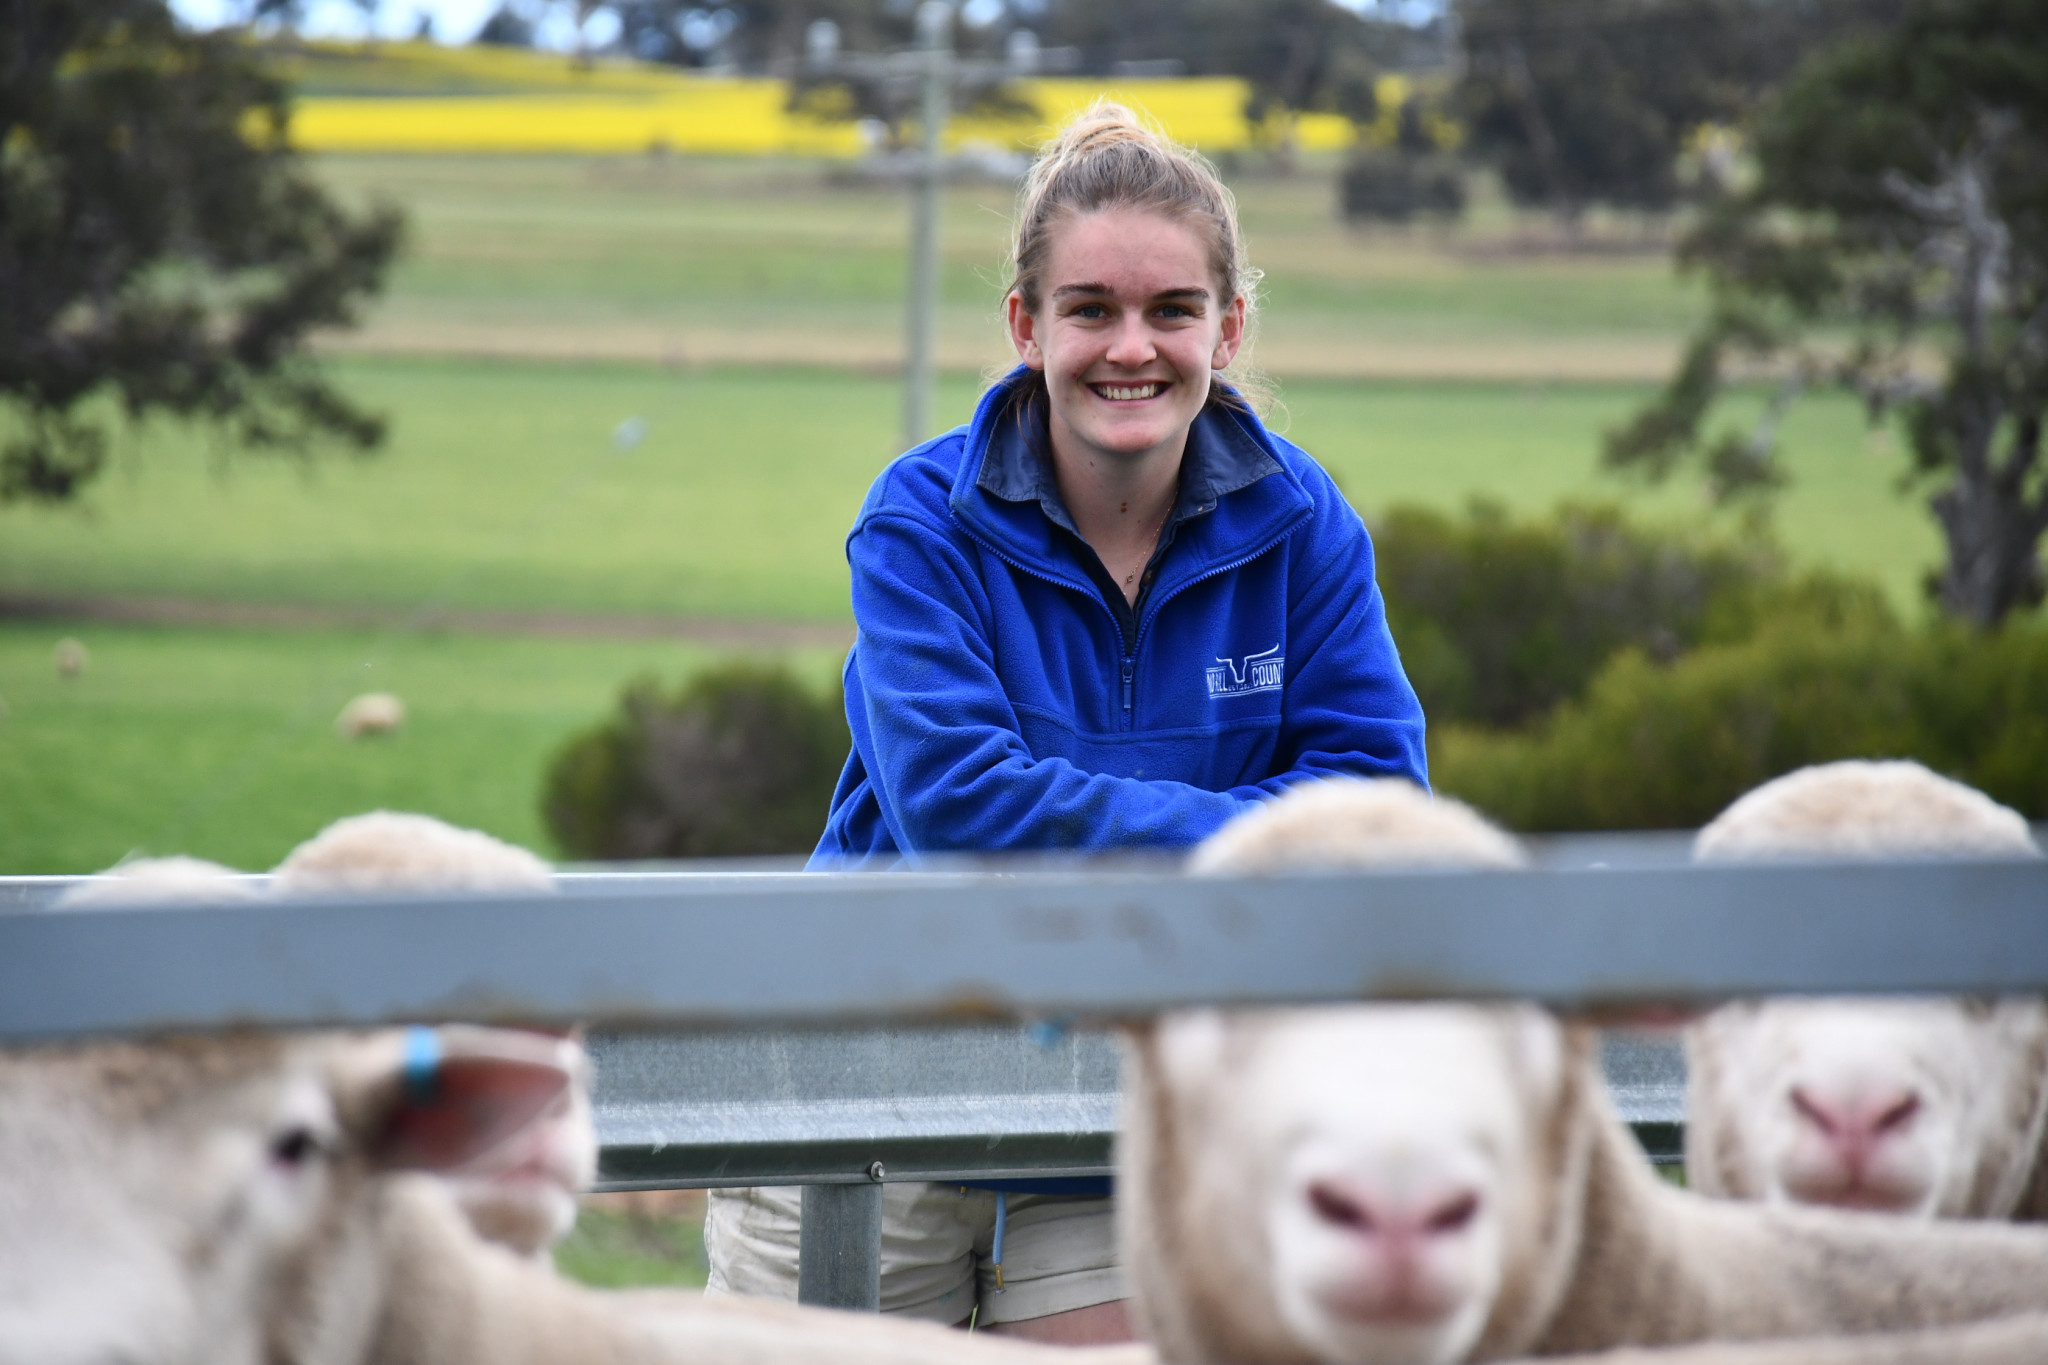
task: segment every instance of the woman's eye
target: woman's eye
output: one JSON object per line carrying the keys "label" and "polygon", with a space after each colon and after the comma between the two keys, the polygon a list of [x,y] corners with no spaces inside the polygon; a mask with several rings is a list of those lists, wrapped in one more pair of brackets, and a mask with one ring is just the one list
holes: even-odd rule
{"label": "woman's eye", "polygon": [[1195,315],[1192,310],[1183,305],[1175,304],[1161,306],[1156,315],[1165,320],[1181,320],[1191,318]]}
{"label": "woman's eye", "polygon": [[1099,320],[1107,316],[1107,310],[1101,304],[1082,304],[1073,311],[1075,317],[1087,320]]}

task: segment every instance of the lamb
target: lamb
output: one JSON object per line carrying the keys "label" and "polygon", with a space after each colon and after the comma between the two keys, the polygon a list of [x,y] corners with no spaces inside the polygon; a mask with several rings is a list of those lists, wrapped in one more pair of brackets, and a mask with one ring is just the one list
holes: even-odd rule
{"label": "lamb", "polygon": [[63,680],[70,681],[82,676],[88,666],[89,654],[84,644],[75,637],[66,637],[59,640],[53,652],[53,660],[56,671]]}
{"label": "lamb", "polygon": [[[1128,1031],[1119,1179],[1121,1234],[1138,1317],[1167,1361],[1360,1361],[1404,1365],[1835,1334],[1899,1333],[2048,1308],[2048,1234],[2006,1226],[1924,1224],[1833,1210],[1757,1207],[1709,1200],[1661,1182],[1608,1104],[1593,1032],[1528,1005],[1368,1005],[1319,1010],[1181,1011]],[[1282,797],[1252,817],[1297,868],[1429,863],[1500,867],[1504,837],[1466,811],[1388,780]],[[1976,1338],[1898,1338],[1899,1360],[2001,1359]],[[1240,831],[1194,859],[1209,874],[1269,865]],[[1805,1346],[1704,1346],[1698,1362],[1794,1362]],[[2048,1347],[2048,1325],[2017,1326],[2037,1356]]]}
{"label": "lamb", "polygon": [[401,699],[390,693],[374,692],[360,695],[350,700],[336,717],[335,726],[337,733],[344,741],[394,733],[402,727],[406,719],[406,709]]}
{"label": "lamb", "polygon": [[252,901],[263,893],[245,874],[216,862],[184,856],[124,860],[90,880],[74,883],[54,903],[54,909],[69,909],[190,902]]}
{"label": "lamb", "polygon": [[1040,1365],[1052,1359],[1084,1365],[1146,1361],[1144,1351],[1064,1352],[893,1319],[658,1291],[609,1293],[576,1287],[473,1235],[435,1173],[461,1168],[547,1110],[570,1081],[552,1041],[509,1029],[443,1028],[368,1033],[188,1038],[0,1050],[0,1365],[208,1362],[241,1365],[776,1365],[828,1360],[849,1365]]}
{"label": "lamb", "polygon": [[285,896],[340,894],[524,891],[555,891],[552,868],[532,853],[477,831],[458,828],[429,816],[385,811],[374,811],[337,820],[292,850],[273,872],[272,891]]}
{"label": "lamb", "polygon": [[[2048,1003],[2032,999],[1845,999],[1743,1001],[1716,1009],[1686,1030],[1689,1071],[1686,1158],[1690,1184],[1703,1193],[1728,1198],[1875,1208],[1926,1217],[2048,1219]],[[1694,856],[1703,863],[1808,857],[2039,856],[2023,818],[1976,791],[1909,762],[1843,762],[1800,770],[1749,792],[1698,834]]]}
{"label": "lamb", "polygon": [[[273,872],[271,891],[276,896],[557,890],[551,867],[532,853],[477,831],[461,829],[425,815],[377,811],[339,819],[291,851]],[[465,1167],[447,1173],[462,1208],[480,1234],[543,1261],[576,1224],[579,1194],[596,1180],[598,1149],[591,1109],[592,1068],[587,1054],[574,1039],[558,1042],[570,1081],[550,1114]]]}

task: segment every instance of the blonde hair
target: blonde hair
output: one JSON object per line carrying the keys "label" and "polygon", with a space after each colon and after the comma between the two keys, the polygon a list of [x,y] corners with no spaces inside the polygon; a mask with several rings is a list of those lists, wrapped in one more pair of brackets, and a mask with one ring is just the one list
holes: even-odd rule
{"label": "blonde hair", "polygon": [[[1264,409],[1271,401],[1270,385],[1249,364],[1262,273],[1248,262],[1234,196],[1202,154],[1175,143],[1124,105],[1100,98],[1068,121],[1036,156],[1019,194],[1008,266],[1009,288],[1035,316],[1044,302],[1044,273],[1055,231],[1074,216],[1111,209],[1137,209],[1196,225],[1208,244],[1211,269],[1220,288],[1222,307],[1241,296],[1245,301],[1245,331],[1236,358],[1223,374],[1235,393],[1212,384],[1209,403]],[[1042,394],[1042,378],[1022,398],[1030,402]]]}

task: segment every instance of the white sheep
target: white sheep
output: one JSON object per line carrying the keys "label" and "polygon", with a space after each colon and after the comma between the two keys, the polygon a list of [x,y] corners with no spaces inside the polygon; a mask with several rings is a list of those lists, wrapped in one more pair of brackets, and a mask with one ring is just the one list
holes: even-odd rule
{"label": "white sheep", "polygon": [[[2048,1308],[2048,1232],[2003,1226],[1919,1223],[1830,1210],[1755,1207],[1709,1200],[1662,1182],[1609,1105],[1594,1032],[1527,1005],[1374,1005],[1320,1010],[1181,1011],[1130,1032],[1118,1160],[1121,1236],[1137,1314],[1165,1360],[1431,1364],[1648,1346],[1925,1329]],[[1343,796],[1287,794],[1255,816],[1302,869],[1459,862],[1498,867],[1502,837],[1469,813],[1399,782],[1346,783]],[[1235,837],[1233,858],[1196,857],[1211,874],[1273,865]],[[2027,1339],[2048,1351],[2048,1330]]]}
{"label": "white sheep", "polygon": [[[1923,1216],[2048,1218],[2042,1147],[2048,1132],[2048,1005],[2036,999],[1831,999],[1742,1001],[1717,1009],[1688,1028],[1687,1172],[1693,1188],[1721,1197],[1875,1208]],[[1851,761],[1804,769],[1753,789],[1699,833],[1694,852],[1699,861],[1717,863],[1797,858],[2039,857],[2024,819],[1981,793],[1911,763]]]}
{"label": "white sheep", "polygon": [[66,637],[58,641],[53,653],[54,666],[59,676],[69,682],[83,675],[89,663],[89,654],[84,644],[75,637]]}
{"label": "white sheep", "polygon": [[375,811],[336,820],[310,839],[295,847],[273,872],[273,893],[290,896],[349,894],[527,891],[555,891],[553,868],[530,852],[478,831],[459,828],[429,816],[386,811]]}
{"label": "white sheep", "polygon": [[350,700],[336,717],[335,730],[344,741],[394,733],[402,727],[406,719],[406,709],[401,699],[388,692],[374,692],[360,695]]}
{"label": "white sheep", "polygon": [[550,1040],[510,1030],[444,1029],[351,1035],[235,1036],[0,1051],[0,1365],[519,1365],[1033,1365],[1147,1361],[1143,1350],[1071,1353],[894,1319],[662,1291],[603,1292],[572,1285],[475,1236],[434,1174],[456,1168],[511,1136],[557,1097],[569,1079]]}
{"label": "white sheep", "polygon": [[68,909],[199,902],[245,902],[259,899],[263,893],[254,880],[232,868],[211,861],[183,856],[128,859],[86,880],[71,884],[54,902],[53,909]]}
{"label": "white sheep", "polygon": [[[377,811],[339,819],[291,851],[273,872],[270,890],[274,896],[351,895],[557,891],[552,868],[533,853],[485,834],[416,814]],[[580,1043],[566,1038],[559,1043],[571,1081],[549,1115],[519,1136],[447,1175],[473,1225],[487,1238],[543,1259],[575,1227],[579,1194],[596,1179],[598,1149],[591,1109],[592,1066]]]}

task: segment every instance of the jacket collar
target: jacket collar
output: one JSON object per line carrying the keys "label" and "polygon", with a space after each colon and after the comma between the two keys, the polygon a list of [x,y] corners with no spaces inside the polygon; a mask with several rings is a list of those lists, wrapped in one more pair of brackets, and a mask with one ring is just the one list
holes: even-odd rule
{"label": "jacket collar", "polygon": [[[1242,561],[1264,551],[1313,510],[1307,493],[1277,455],[1272,438],[1254,416],[1234,410],[1209,407],[1191,425],[1172,523],[1178,531],[1174,542],[1185,549],[1162,564],[1162,587],[1197,577],[1225,563]],[[1075,534],[1075,527],[1056,486],[1042,417],[1034,430],[1023,421],[1010,402],[1026,369],[1020,366],[983,396],[966,434],[963,459],[950,496],[951,511],[966,527],[1006,557],[1035,572],[1084,585],[1086,580],[1059,545],[1054,526]]]}

